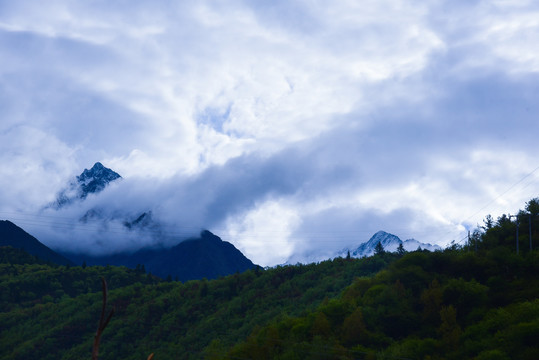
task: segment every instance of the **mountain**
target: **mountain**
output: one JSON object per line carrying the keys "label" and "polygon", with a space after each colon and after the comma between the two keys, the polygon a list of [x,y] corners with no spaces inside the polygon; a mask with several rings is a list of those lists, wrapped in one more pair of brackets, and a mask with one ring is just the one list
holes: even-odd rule
{"label": "mountain", "polygon": [[[96,194],[102,191],[111,183],[122,178],[119,174],[112,170],[103,166],[100,162],[96,162],[91,169],[85,169],[80,175],[75,177],[65,189],[61,191],[56,200],[56,201],[49,206],[57,210],[76,201],[84,201],[89,194]],[[116,213],[112,216],[105,208],[94,207],[87,210],[85,214],[80,217],[79,221],[86,224],[92,222],[98,222],[104,224],[111,220],[119,220],[127,230],[134,231],[148,231],[159,236],[160,232],[160,226],[159,221],[153,218],[151,210],[133,215],[129,211]]]}
{"label": "mountain", "polygon": [[403,241],[398,237],[392,234],[382,231],[378,231],[366,242],[361,244],[354,250],[345,249],[340,252],[338,256],[346,256],[349,250],[351,256],[357,258],[370,256],[374,254],[376,245],[381,243],[385,251],[394,252],[396,251],[401,243],[406,251],[413,251],[419,248],[431,251],[442,249],[437,245],[433,245],[426,243],[422,243],[414,239],[410,239]]}
{"label": "mountain", "polygon": [[34,237],[26,232],[21,228],[9,221],[5,220],[0,220],[0,246],[10,246],[17,249],[21,249],[32,255],[36,256],[42,260],[62,265],[72,265],[72,262],[61,255],[55,252],[39,241]]}
{"label": "mountain", "polygon": [[[164,278],[170,275],[183,281],[205,277],[209,279],[253,268],[256,266],[231,244],[222,240],[208,231],[203,231],[199,238],[188,239],[171,248],[143,248],[133,253],[123,253],[96,257],[85,254],[63,254],[80,264],[84,261],[89,265],[120,265],[133,268],[144,265],[146,270]],[[57,209],[77,201],[84,201],[89,194],[100,192],[112,182],[122,178],[119,174],[97,162],[90,170],[86,169],[70,183],[69,187],[61,193],[53,207]],[[90,209],[78,220],[83,223],[106,223],[111,220],[120,221],[127,231],[138,233],[150,234],[154,239],[156,243],[161,243],[162,230],[159,220],[154,218],[151,210],[135,214],[130,213],[128,208],[124,213],[120,211],[112,215],[104,208],[95,207]]]}
{"label": "mountain", "polygon": [[420,248],[424,250],[433,251],[441,250],[441,247],[437,245],[433,245],[429,243],[423,243],[418,241],[414,239],[408,239],[404,241],[403,242],[403,246],[406,251],[412,251],[416,250]]}
{"label": "mountain", "polygon": [[[370,358],[407,359],[539,359],[539,249],[516,252],[514,235],[519,223],[503,215],[502,219],[472,239],[475,243],[451,246],[441,251],[430,252],[418,251],[400,255],[389,253],[372,258],[350,259],[337,258],[307,265],[278,266],[260,271],[251,271],[208,281],[162,282],[154,277],[122,267],[90,267],[14,266],[6,264],[0,248],[0,324],[0,359],[81,359],[89,357],[101,306],[101,276],[108,281],[111,298],[104,311],[113,308],[115,312],[103,336],[99,353],[105,359],[146,359],[151,352],[158,359],[297,359],[301,358],[346,359]],[[539,217],[531,217],[532,230],[539,228]],[[520,246],[527,244],[527,236],[522,236]],[[533,233],[532,241],[539,241],[539,234]]]}
{"label": "mountain", "polygon": [[110,169],[103,166],[100,162],[96,162],[90,170],[86,169],[77,178],[81,191],[80,196],[83,200],[89,193],[96,193],[101,191],[111,182],[122,177],[119,174]]}
{"label": "mountain", "polygon": [[131,254],[124,253],[98,257],[93,257],[82,254],[64,254],[78,263],[85,262],[89,265],[104,265],[108,264],[135,268],[144,265],[146,271],[163,278],[169,275],[173,278],[183,281],[206,278],[211,279],[243,271],[257,267],[252,262],[230,243],[222,240],[217,236],[204,229],[198,238],[192,238],[181,242],[172,248],[164,249],[143,249]]}
{"label": "mountain", "polygon": [[67,188],[62,191],[58,196],[56,201],[53,205],[54,207],[59,208],[71,203],[76,200],[83,200],[90,194],[100,192],[110,183],[118,179],[122,179],[120,175],[112,170],[103,166],[100,162],[96,162],[90,170],[86,169],[69,184]]}

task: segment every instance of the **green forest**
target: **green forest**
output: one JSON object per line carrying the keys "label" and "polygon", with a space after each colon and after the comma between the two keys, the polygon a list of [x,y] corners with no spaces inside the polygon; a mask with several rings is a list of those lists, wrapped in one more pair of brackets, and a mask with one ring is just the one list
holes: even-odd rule
{"label": "green forest", "polygon": [[211,280],[202,279],[183,283],[157,278],[140,266],[135,269],[110,266],[59,266],[44,262],[22,251],[7,247],[0,248],[0,359],[90,359],[93,341],[102,308],[101,277],[107,280],[109,292],[107,308],[116,311],[103,333],[99,353],[101,359],[145,359],[153,352],[154,360],[169,359],[539,359],[539,249],[539,199],[531,199],[517,217],[503,215],[495,220],[489,216],[465,243],[455,243],[442,251],[422,251],[390,253],[378,248],[374,256],[360,259],[340,258],[307,265],[300,264],[253,270]]}

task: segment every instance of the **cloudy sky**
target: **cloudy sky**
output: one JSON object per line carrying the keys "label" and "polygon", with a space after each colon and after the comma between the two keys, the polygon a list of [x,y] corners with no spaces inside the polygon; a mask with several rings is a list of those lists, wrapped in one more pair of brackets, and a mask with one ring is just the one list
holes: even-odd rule
{"label": "cloudy sky", "polygon": [[[12,220],[53,247],[93,246],[120,248],[151,241],[112,231],[107,240],[93,226],[79,224],[80,215],[92,207],[107,208],[109,213],[149,211],[167,226],[166,235],[177,240],[207,228],[232,243],[258,264],[269,265],[312,258],[366,241],[375,232],[382,229],[402,237],[444,245],[452,240],[461,241],[489,213],[495,217],[524,208],[526,200],[539,195],[539,67],[539,3],[525,0],[445,1],[380,0],[342,1],[72,1],[54,0],[46,2],[0,0],[0,218]],[[73,177],[98,161],[120,173],[125,179],[85,202],[58,213],[43,209]]]}

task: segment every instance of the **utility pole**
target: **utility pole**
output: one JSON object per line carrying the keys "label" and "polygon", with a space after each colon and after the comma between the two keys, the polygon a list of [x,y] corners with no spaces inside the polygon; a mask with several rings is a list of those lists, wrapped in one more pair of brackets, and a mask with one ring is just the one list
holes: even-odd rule
{"label": "utility pole", "polygon": [[516,215],[516,250],[517,256],[519,253],[519,222],[518,215]]}
{"label": "utility pole", "polygon": [[519,253],[519,243],[518,239],[519,235],[519,231],[518,227],[519,227],[518,215],[508,215],[509,219],[514,218],[512,217],[516,218],[516,250],[517,256]]}
{"label": "utility pole", "polygon": [[529,217],[529,234],[530,248],[530,252],[532,252],[532,215],[530,212]]}

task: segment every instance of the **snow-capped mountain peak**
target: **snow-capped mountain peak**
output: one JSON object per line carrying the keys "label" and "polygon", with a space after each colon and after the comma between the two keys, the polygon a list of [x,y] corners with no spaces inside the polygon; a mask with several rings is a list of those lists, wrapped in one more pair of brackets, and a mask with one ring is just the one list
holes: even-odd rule
{"label": "snow-capped mountain peak", "polygon": [[80,194],[80,198],[83,199],[90,193],[96,193],[101,191],[111,182],[122,177],[119,174],[110,169],[103,166],[100,162],[96,162],[90,170],[86,169],[83,171],[81,175],[76,178],[81,190]]}
{"label": "snow-capped mountain peak", "polygon": [[111,182],[121,178],[119,174],[110,169],[103,166],[100,162],[96,162],[91,169],[85,169],[81,174],[71,181],[67,188],[60,192],[53,207],[58,208],[62,207],[76,200],[84,200],[90,193],[97,193],[103,190]]}
{"label": "snow-capped mountain peak", "polygon": [[395,252],[401,243],[406,251],[413,251],[419,248],[431,251],[442,249],[437,245],[433,245],[426,243],[422,243],[414,239],[410,239],[403,241],[397,236],[383,231],[378,231],[366,242],[361,244],[354,250],[344,249],[338,254],[341,256],[345,256],[349,252],[352,257],[360,258],[373,255],[376,247],[378,243],[381,243],[385,251],[391,252]]}

